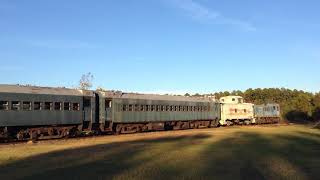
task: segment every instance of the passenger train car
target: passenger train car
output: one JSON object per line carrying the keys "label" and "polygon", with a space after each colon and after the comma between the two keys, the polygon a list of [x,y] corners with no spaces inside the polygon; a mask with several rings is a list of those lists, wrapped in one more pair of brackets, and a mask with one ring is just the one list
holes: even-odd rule
{"label": "passenger train car", "polygon": [[[13,85],[0,85],[0,139],[14,138],[19,140],[60,138],[68,136],[75,136],[86,133],[117,133],[115,134],[142,132],[160,130],[173,130],[195,128],[203,128],[216,127],[220,125],[247,124],[254,124],[255,120],[253,110],[253,104],[243,103],[242,97],[238,96],[220,98],[221,102],[209,97],[202,98],[179,96],[160,95],[129,93],[125,93],[118,91],[95,91],[79,90],[63,88],[40,87]],[[277,114],[260,113],[259,106],[255,110],[258,122],[262,122],[261,119],[270,119],[269,115],[275,118]],[[274,123],[277,121],[263,121],[270,123]]]}
{"label": "passenger train car", "polygon": [[27,139],[39,139],[56,138],[74,135],[84,132],[88,132],[103,133],[107,132],[122,133],[128,133],[159,130],[182,129],[212,127],[218,126],[220,117],[220,104],[213,99],[207,98],[197,98],[178,96],[150,95],[109,91],[90,91],[61,88],[37,87],[30,86],[0,85],[0,137],[5,138],[12,136],[20,140]]}

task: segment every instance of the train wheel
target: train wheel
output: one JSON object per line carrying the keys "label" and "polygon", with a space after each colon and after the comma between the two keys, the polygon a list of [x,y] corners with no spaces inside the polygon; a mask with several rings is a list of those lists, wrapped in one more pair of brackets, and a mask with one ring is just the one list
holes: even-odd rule
{"label": "train wheel", "polygon": [[227,126],[230,126],[234,124],[230,121],[227,121]]}

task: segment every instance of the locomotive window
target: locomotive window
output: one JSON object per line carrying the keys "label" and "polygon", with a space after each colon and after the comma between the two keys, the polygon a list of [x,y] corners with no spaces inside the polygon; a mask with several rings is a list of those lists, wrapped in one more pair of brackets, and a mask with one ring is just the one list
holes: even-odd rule
{"label": "locomotive window", "polygon": [[106,99],[105,102],[105,108],[111,108],[112,106],[112,100],[110,100]]}
{"label": "locomotive window", "polygon": [[51,102],[45,102],[44,109],[45,110],[52,110],[52,107],[53,103]]}
{"label": "locomotive window", "polygon": [[75,111],[79,111],[80,110],[80,106],[79,103],[73,103],[73,110]]}
{"label": "locomotive window", "polygon": [[54,105],[54,109],[57,110],[62,110],[61,107],[61,102],[55,102]]}
{"label": "locomotive window", "polygon": [[18,101],[12,101],[11,111],[12,110],[19,110],[20,108],[20,102]]}
{"label": "locomotive window", "polygon": [[9,110],[9,102],[7,101],[0,101],[0,110]]}
{"label": "locomotive window", "polygon": [[31,102],[25,101],[23,103],[22,109],[25,110],[26,110],[30,111],[31,109]]}
{"label": "locomotive window", "polygon": [[34,102],[34,110],[41,110],[42,103],[40,102]]}
{"label": "locomotive window", "polygon": [[64,110],[69,111],[71,110],[71,106],[69,102],[64,102]]}

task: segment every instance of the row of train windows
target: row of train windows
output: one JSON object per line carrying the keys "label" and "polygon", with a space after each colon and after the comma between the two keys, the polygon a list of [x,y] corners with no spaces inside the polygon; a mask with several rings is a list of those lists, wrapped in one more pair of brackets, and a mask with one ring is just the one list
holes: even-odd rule
{"label": "row of train windows", "polygon": [[74,110],[72,111],[79,111],[80,109],[80,105],[79,103],[61,102],[33,102],[33,108],[32,106],[32,102],[28,101],[22,101],[24,102],[16,101],[11,101],[10,105],[9,106],[9,101],[0,101],[0,110],[20,110],[31,111],[32,109],[35,110],[55,110],[59,111],[63,110],[68,111]]}
{"label": "row of train windows", "polygon": [[[140,105],[136,104],[134,105],[128,104],[130,105],[120,105],[118,111],[159,111],[176,111],[197,112],[210,111],[210,107],[208,106],[182,106],[164,105]],[[218,111],[218,109],[216,106],[216,111]]]}
{"label": "row of train windows", "polygon": [[274,112],[275,110],[279,111],[279,107],[278,106],[274,106],[271,108],[272,107],[264,107],[263,110],[266,111],[272,111],[273,108]]}

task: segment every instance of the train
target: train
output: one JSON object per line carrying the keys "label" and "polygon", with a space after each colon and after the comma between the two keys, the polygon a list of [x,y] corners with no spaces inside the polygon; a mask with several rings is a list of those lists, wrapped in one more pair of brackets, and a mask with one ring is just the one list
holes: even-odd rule
{"label": "train", "polygon": [[250,103],[244,103],[243,98],[239,96],[231,96],[223,97],[218,100],[211,96],[205,97],[194,97],[148,94],[130,93],[126,93],[119,91],[89,90],[83,90],[64,88],[45,87],[14,85],[0,85],[0,139],[11,139],[22,140],[45,139],[59,138],[89,134],[122,134],[153,131],[174,130],[217,127],[222,126],[276,123],[280,123],[280,108],[278,104],[255,105]]}

